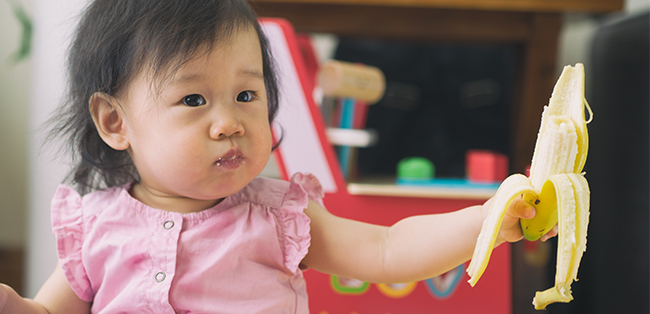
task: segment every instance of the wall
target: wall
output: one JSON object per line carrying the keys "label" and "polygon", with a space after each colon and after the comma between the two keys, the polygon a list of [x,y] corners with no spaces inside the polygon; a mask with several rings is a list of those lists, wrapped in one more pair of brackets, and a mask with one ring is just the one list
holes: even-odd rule
{"label": "wall", "polygon": [[[27,170],[27,154],[28,132],[27,124],[30,93],[31,63],[29,59],[16,63],[12,57],[19,49],[22,32],[22,28],[7,1],[0,1],[0,96],[0,159],[0,248],[19,248],[24,245],[26,238],[26,195],[27,179],[25,174]],[[31,1],[22,1],[26,10],[30,11]]]}
{"label": "wall", "polygon": [[49,214],[50,201],[54,191],[69,168],[54,157],[58,143],[49,143],[44,147],[45,132],[40,128],[54,108],[60,103],[65,87],[65,53],[78,16],[87,0],[33,0],[35,25],[34,42],[34,52],[32,56],[33,72],[30,121],[29,168],[28,176],[29,180],[29,224],[27,276],[26,281],[26,296],[34,296],[38,289],[51,273],[57,263],[54,240],[51,230]]}

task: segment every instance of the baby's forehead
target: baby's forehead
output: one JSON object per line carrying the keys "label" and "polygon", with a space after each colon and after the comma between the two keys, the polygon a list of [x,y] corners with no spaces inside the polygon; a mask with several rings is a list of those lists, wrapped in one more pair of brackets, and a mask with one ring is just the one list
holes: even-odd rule
{"label": "baby's forehead", "polygon": [[134,77],[134,81],[139,81],[147,84],[151,93],[156,94],[160,94],[164,89],[177,81],[180,76],[197,75],[196,73],[201,71],[203,67],[207,62],[206,56],[210,54],[213,49],[205,48],[200,51],[189,55],[175,57],[166,64],[158,64],[150,62],[143,66]]}
{"label": "baby's forehead", "polygon": [[159,68],[155,69],[151,68],[145,69],[138,75],[134,79],[139,81],[138,88],[147,87],[151,96],[160,95],[168,88],[175,87],[184,86],[207,81],[214,82],[225,75],[230,79],[234,79],[241,76],[249,81],[254,80],[265,82],[264,72],[262,63],[252,62],[247,62],[243,67],[234,67],[236,70],[222,74],[220,70],[223,69],[209,66],[209,61],[208,56],[214,56],[213,53],[205,56],[197,58],[189,59],[185,62],[167,66],[163,68]]}
{"label": "baby's forehead", "polygon": [[[203,70],[210,61],[210,58],[216,55],[222,54],[224,50],[231,46],[244,44],[253,45],[252,48],[260,53],[259,57],[261,58],[261,47],[259,35],[253,25],[240,25],[227,37],[219,36],[211,41],[207,41],[199,45],[197,48],[190,51],[178,51],[172,56],[162,57],[152,54],[145,66],[141,71],[150,79],[158,81],[162,83],[173,79],[181,73],[181,75],[188,71],[193,72]],[[241,35],[246,35],[255,40],[243,41],[241,40]]]}

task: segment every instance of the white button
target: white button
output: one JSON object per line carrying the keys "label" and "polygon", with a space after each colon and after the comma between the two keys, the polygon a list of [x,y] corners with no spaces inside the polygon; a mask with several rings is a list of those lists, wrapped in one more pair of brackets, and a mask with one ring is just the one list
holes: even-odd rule
{"label": "white button", "polygon": [[174,221],[170,220],[164,222],[163,227],[167,230],[169,230],[173,228],[175,224]]}
{"label": "white button", "polygon": [[167,275],[163,272],[159,272],[155,274],[155,281],[159,283],[165,280],[166,276]]}

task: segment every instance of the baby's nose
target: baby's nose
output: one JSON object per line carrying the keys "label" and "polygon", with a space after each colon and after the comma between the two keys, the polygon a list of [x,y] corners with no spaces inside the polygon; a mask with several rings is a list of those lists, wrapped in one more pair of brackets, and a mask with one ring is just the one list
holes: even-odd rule
{"label": "baby's nose", "polygon": [[216,140],[225,137],[229,137],[237,135],[244,135],[244,129],[236,110],[219,110],[215,117],[210,129],[210,137]]}

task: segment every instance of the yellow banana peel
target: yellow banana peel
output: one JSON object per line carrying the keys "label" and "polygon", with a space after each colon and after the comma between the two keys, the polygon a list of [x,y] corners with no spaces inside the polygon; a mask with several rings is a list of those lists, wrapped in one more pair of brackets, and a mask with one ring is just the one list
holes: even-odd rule
{"label": "yellow banana peel", "polygon": [[[574,66],[565,66],[555,86],[548,106],[545,106],[532,160],[529,178],[520,174],[511,175],[500,185],[487,217],[484,222],[467,272],[470,276],[469,283],[473,286],[477,283],[486,268],[499,231],[501,222],[510,203],[517,198],[521,198],[535,207],[537,213],[533,219],[520,219],[521,228],[525,238],[531,241],[536,241],[558,224],[558,246],[555,286],[543,292],[537,292],[533,302],[536,309],[543,309],[549,304],[557,302],[568,302],[572,300],[571,285],[577,278],[579,264],[586,247],[590,191],[582,170],[586,160],[588,148],[588,134],[586,124],[591,121],[592,113],[584,97],[584,66],[579,63]],[[589,122],[585,118],[585,107],[589,112]]]}

